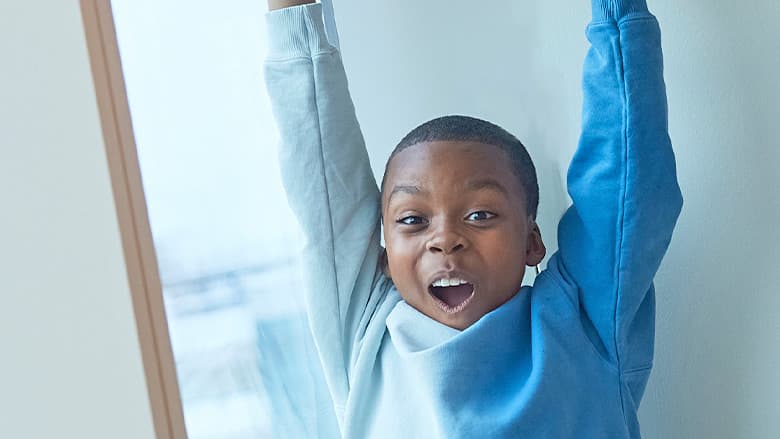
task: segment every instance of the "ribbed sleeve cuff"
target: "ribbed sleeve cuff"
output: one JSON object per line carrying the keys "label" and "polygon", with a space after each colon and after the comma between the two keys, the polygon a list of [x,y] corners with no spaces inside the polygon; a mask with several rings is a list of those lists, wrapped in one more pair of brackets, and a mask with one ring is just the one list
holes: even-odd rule
{"label": "ribbed sleeve cuff", "polygon": [[329,51],[333,49],[328,42],[324,27],[322,15],[322,5],[318,3],[290,7],[268,12],[266,16],[269,50],[268,59],[281,59],[301,57],[309,57],[315,54]]}
{"label": "ribbed sleeve cuff", "polygon": [[618,21],[627,16],[637,14],[648,14],[649,12],[647,7],[646,0],[592,0],[592,14],[594,22],[603,21]]}

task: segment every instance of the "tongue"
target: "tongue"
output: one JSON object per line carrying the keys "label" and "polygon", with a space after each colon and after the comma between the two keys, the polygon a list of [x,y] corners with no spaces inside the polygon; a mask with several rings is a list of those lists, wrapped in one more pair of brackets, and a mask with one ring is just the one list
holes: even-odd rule
{"label": "tongue", "polygon": [[454,307],[464,302],[473,292],[473,285],[469,284],[462,284],[462,285],[447,287],[433,287],[433,294],[449,306]]}

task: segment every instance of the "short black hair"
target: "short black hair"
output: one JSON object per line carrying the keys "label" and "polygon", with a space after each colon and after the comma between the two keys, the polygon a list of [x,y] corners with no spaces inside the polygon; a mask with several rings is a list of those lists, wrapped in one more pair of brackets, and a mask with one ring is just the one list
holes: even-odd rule
{"label": "short black hair", "polygon": [[450,115],[433,119],[416,127],[403,138],[393,150],[386,164],[381,186],[384,192],[384,183],[388,168],[394,156],[405,149],[423,142],[446,141],[457,141],[476,142],[495,146],[506,152],[509,157],[513,170],[525,192],[527,202],[526,209],[531,218],[536,219],[539,197],[539,191],[535,166],[525,146],[513,135],[496,124],[477,118],[459,115]]}

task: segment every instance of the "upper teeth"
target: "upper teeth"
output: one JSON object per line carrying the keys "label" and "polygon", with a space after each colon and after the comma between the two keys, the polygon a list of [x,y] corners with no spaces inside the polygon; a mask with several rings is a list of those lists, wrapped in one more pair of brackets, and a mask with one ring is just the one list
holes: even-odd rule
{"label": "upper teeth", "polygon": [[443,287],[456,286],[468,283],[467,281],[457,278],[448,278],[450,279],[444,278],[446,279],[440,279],[433,282],[432,286],[437,287]]}

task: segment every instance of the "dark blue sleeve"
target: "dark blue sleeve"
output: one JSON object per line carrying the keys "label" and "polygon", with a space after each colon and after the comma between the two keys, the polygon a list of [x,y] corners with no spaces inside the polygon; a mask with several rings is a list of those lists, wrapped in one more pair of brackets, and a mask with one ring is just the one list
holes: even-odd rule
{"label": "dark blue sleeve", "polygon": [[573,202],[561,220],[558,228],[559,255],[550,261],[576,294],[573,300],[580,308],[583,320],[592,333],[592,339],[621,372],[649,368],[652,362],[655,312],[653,279],[667,249],[682,206],[682,198],[676,176],[676,166],[667,124],[667,105],[663,71],[660,31],[656,18],[648,12],[644,1],[594,0],[594,21],[587,27],[587,36],[591,44],[584,66],[583,89],[583,124],[581,138],[568,172],[568,190]]}

